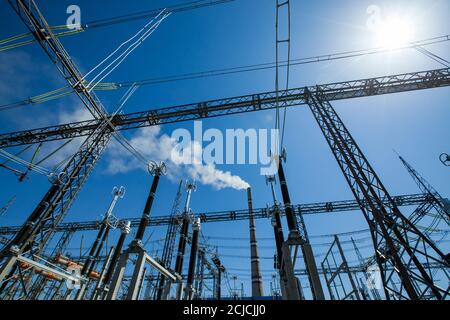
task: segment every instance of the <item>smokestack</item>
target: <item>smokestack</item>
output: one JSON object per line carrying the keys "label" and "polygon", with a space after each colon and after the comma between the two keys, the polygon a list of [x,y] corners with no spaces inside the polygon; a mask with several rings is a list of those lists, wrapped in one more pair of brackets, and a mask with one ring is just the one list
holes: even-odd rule
{"label": "smokestack", "polygon": [[251,262],[251,269],[252,291],[252,297],[260,297],[264,295],[263,290],[262,276],[261,276],[258,250],[256,236],[256,228],[254,223],[254,219],[251,190],[250,186],[247,190],[248,203],[249,217],[250,244]]}

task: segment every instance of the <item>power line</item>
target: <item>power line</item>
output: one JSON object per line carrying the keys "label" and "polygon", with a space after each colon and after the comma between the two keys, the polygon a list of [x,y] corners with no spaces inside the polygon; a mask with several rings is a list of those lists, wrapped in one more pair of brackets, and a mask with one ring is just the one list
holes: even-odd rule
{"label": "power line", "polygon": [[[276,68],[276,62],[265,63],[204,71],[161,77],[157,77],[131,81],[119,82],[99,83],[94,90],[116,90],[122,88],[130,87],[134,85],[145,86],[182,81],[204,78],[259,71]],[[292,59],[289,66],[295,66],[352,58],[394,51],[393,50],[382,48],[375,48],[371,49],[367,49],[327,54],[304,58]],[[11,103],[0,105],[0,112],[8,110],[45,102],[61,98],[72,93],[73,89],[67,86],[32,97]],[[411,44],[394,49],[395,50],[402,50],[446,42],[450,40],[450,35],[446,35],[413,42]],[[281,61],[278,67],[287,67],[287,61]]]}
{"label": "power line", "polygon": [[169,6],[162,8],[146,10],[124,15],[103,19],[99,19],[91,21],[85,24],[83,28],[87,29],[98,28],[108,26],[115,24],[144,19],[155,16],[160,10],[166,9],[172,13],[178,13],[197,9],[212,6],[228,3],[236,1],[237,0],[219,0],[215,1],[207,0],[202,0],[198,1],[192,1],[175,5]]}
{"label": "power line", "polygon": [[[153,9],[140,11],[124,15],[101,19],[94,20],[79,26],[79,28],[73,30],[69,30],[66,25],[52,26],[51,30],[55,32],[55,37],[60,37],[73,35],[81,33],[91,29],[99,28],[134,21],[155,17],[163,8],[159,8],[157,9]],[[214,1],[210,0],[202,0],[198,1],[192,1],[166,7],[170,13],[178,13],[232,2],[237,0],[218,0]],[[0,41],[0,52],[13,49],[33,43],[36,41],[31,33],[25,33],[9,37]]]}
{"label": "power line", "polygon": [[[137,83],[140,85],[150,85],[187,80],[240,73],[272,69],[276,68],[276,62],[272,62],[268,63],[263,63],[227,68],[210,70],[206,71],[189,73],[163,77],[158,77],[132,81],[122,82],[117,82],[111,83],[117,87],[125,87],[130,85],[133,83]],[[410,43],[410,44],[393,49],[388,49],[379,47],[375,48],[341,52],[315,56],[305,58],[291,59],[289,66],[295,66],[344,59],[389,52],[403,50],[413,48],[417,46],[426,46],[450,41],[450,35],[446,35],[413,42]],[[287,67],[288,63],[287,61],[281,61],[278,67]]]}

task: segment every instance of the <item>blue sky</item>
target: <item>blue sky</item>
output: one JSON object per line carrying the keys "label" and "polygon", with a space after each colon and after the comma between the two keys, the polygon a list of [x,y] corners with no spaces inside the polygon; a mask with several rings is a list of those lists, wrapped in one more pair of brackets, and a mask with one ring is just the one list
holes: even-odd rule
{"label": "blue sky", "polygon": [[[275,61],[275,9],[273,0],[238,0],[232,3],[173,15],[106,80],[125,81]],[[448,179],[450,171],[437,160],[440,153],[448,151],[449,90],[445,88],[335,102],[336,109],[392,195],[420,192],[392,151],[397,150],[445,196],[449,195]],[[292,1],[292,58],[299,58],[344,51],[371,48],[376,45],[373,33],[366,28],[367,6],[378,4],[387,15],[395,11],[414,20],[414,41],[449,34],[449,1],[376,1],[344,1]],[[352,195],[310,111],[305,107],[288,110],[285,145],[288,152],[288,162],[285,167],[292,200],[294,204],[325,201],[352,199]],[[274,69],[240,74],[146,86],[139,89],[125,107],[125,112],[130,112],[274,90]],[[412,49],[358,58],[293,67],[290,82],[295,87],[440,68],[440,65]],[[137,169],[121,174],[111,174],[107,169],[113,155],[107,152],[102,158],[75,202],[66,221],[98,219],[108,206],[112,186],[123,185],[128,189],[114,212],[120,217],[139,217],[152,179],[145,171]],[[0,90],[1,104],[15,101],[65,85],[63,79],[37,44],[0,53]],[[146,22],[140,20],[92,30],[60,40],[83,72],[87,72]],[[76,4],[81,8],[82,22],[180,3],[181,1],[52,1],[37,1],[43,13],[51,25],[65,24],[67,5]],[[59,100],[0,113],[0,132],[7,132],[53,124],[76,118],[82,107],[74,95]],[[0,221],[0,225],[18,225],[25,219],[49,187],[46,177],[32,174],[28,180],[20,184],[14,174],[1,169],[0,205],[17,194],[17,201]],[[199,185],[192,201],[192,208],[195,213],[246,208],[246,192],[232,189],[217,190],[208,185]],[[360,211],[330,215],[306,216],[306,223],[311,236],[364,229],[366,225]],[[225,266],[233,273],[239,274],[248,293],[250,260],[233,258],[226,255],[249,255],[248,243],[211,239],[210,244],[219,245]],[[224,165],[217,168],[241,177],[253,186],[254,207],[263,207],[271,203],[270,192],[256,165]],[[274,111],[203,120],[203,128],[272,128]],[[172,179],[162,179],[152,211],[153,216],[168,214],[178,185],[176,178],[186,178],[181,174]],[[248,226],[246,222],[204,224],[202,229],[205,236],[228,237],[247,237]],[[0,39],[24,32],[25,28],[5,1],[0,6]],[[262,238],[260,256],[269,257],[274,253],[270,220],[257,220],[257,235]],[[111,112],[124,90],[98,93],[106,108]],[[192,130],[194,124],[190,122],[163,126],[160,133],[170,135],[173,130],[180,127]],[[448,43],[426,47],[433,52],[448,59]],[[163,238],[164,228],[147,229],[147,236],[153,232],[152,240]],[[262,259],[262,270],[272,270],[272,259]],[[314,251],[319,254],[325,250],[325,246],[317,246]],[[132,140],[136,132],[123,133]],[[79,247],[79,236],[70,247]],[[88,233],[85,237],[85,247],[92,236]],[[155,243],[149,250],[162,249]],[[316,239],[312,243],[326,242],[330,240]],[[116,233],[108,243],[115,243]],[[370,250],[363,250],[365,256],[370,255]],[[233,249],[225,248],[232,245],[241,246]],[[349,252],[349,261],[355,257]]]}

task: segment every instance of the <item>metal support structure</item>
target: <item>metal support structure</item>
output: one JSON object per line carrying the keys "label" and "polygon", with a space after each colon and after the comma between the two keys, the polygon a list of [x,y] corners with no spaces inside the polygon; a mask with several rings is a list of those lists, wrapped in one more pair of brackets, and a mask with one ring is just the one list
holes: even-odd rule
{"label": "metal support structure", "polygon": [[[360,211],[360,206],[356,200],[345,200],[341,201],[335,201],[295,205],[294,210],[297,215],[301,211],[303,215],[326,214],[353,211]],[[227,221],[249,220],[249,214],[248,207],[246,209],[215,212],[204,212],[198,214],[202,223],[209,223]],[[82,222],[73,222],[61,223],[55,228],[55,232],[64,232],[69,230],[78,231],[83,231],[98,230],[100,227],[98,221],[86,221]],[[413,194],[409,195],[403,195],[395,196],[391,199],[399,206],[406,206],[419,205],[427,201],[429,195],[425,194]],[[168,225],[174,221],[172,215],[159,215],[156,217],[151,217],[147,226],[157,226]],[[254,219],[266,219],[270,214],[270,209],[264,207],[262,208],[253,208],[253,213]],[[21,226],[11,226],[7,227],[0,227],[0,235],[13,235],[20,231]],[[131,228],[138,228],[141,218],[127,218],[131,223]],[[284,207],[279,205],[280,214],[284,215]],[[387,203],[387,200],[383,199],[382,201]]]}
{"label": "metal support structure", "polygon": [[192,300],[195,293],[193,285],[194,283],[194,279],[196,262],[197,256],[198,242],[199,234],[201,226],[200,220],[197,218],[194,222],[192,226],[192,236],[190,256],[189,262],[187,279],[185,291],[184,300]]}
{"label": "metal support structure", "polygon": [[[184,105],[161,108],[152,107],[147,111],[117,115],[110,119],[116,130],[126,130],[172,123],[251,112],[306,105],[306,91],[314,93],[319,90],[328,101],[332,101],[412,91],[450,86],[450,68],[439,69],[386,76],[326,84],[304,88],[297,88],[285,90],[266,92],[195,103]],[[9,133],[0,134],[0,147],[3,148],[56,140],[67,139],[91,134],[101,121],[97,120],[88,120],[74,123],[70,123]],[[201,112],[198,111],[201,105]]]}
{"label": "metal support structure", "polygon": [[[287,244],[296,246],[296,251],[300,245],[303,257],[306,268],[309,272],[308,280],[309,280],[313,298],[315,300],[323,300],[325,299],[316,263],[314,258],[314,254],[311,245],[308,243],[306,226],[303,220],[303,211],[298,212],[300,218],[302,230],[300,231],[291,202],[288,188],[282,162],[286,160],[286,153],[284,149],[279,161],[278,174],[280,182],[280,186],[284,204],[288,225],[290,230]],[[296,258],[296,254],[294,254],[294,262]]]}
{"label": "metal support structure", "polygon": [[[334,240],[324,258],[322,263],[322,267],[331,300],[361,300],[360,293],[351,273],[343,250],[337,235],[336,234]],[[342,274],[346,274],[346,279],[342,278]],[[350,291],[345,289],[350,286]]]}
{"label": "metal support structure", "polygon": [[[442,299],[448,292],[448,288],[441,288],[434,283],[431,270],[425,267],[424,262],[432,261],[442,265],[442,267],[449,268],[448,258],[414,225],[402,214],[349,132],[331,105],[322,94],[309,93],[307,99],[311,110],[351,189],[369,225],[375,249],[377,262],[387,299],[394,293],[404,299],[420,299],[430,292],[437,299]],[[396,275],[401,283],[400,290],[391,285],[394,281]],[[387,272],[387,265],[395,266],[391,271]]]}
{"label": "metal support structure", "polygon": [[11,198],[10,198],[6,204],[0,208],[0,217],[1,217],[6,213],[16,200],[17,197],[15,195]]}
{"label": "metal support structure", "polygon": [[[188,236],[188,232],[191,215],[190,203],[192,192],[196,190],[195,184],[187,181],[186,186],[186,190],[187,194],[186,199],[183,215],[181,228],[180,233],[179,242],[176,260],[175,269],[174,268],[175,273],[181,277],[182,273],[185,250]],[[181,300],[182,290],[182,282],[180,281],[177,286],[177,291],[176,296],[177,300]]]}
{"label": "metal support structure", "polygon": [[105,260],[99,278],[96,283],[91,295],[90,300],[96,300],[98,299],[100,294],[101,294],[101,290],[100,289],[103,284],[105,276],[111,262],[111,260],[115,251],[115,247],[111,247]]}
{"label": "metal support structure", "polygon": [[[105,147],[111,136],[109,132],[104,127],[100,127],[83,143],[79,150],[69,161],[63,170],[56,179],[49,190],[9,244],[0,252],[0,257],[6,257],[7,260],[0,269],[0,274],[11,277],[17,268],[9,262],[12,249],[24,252],[31,250],[33,244],[37,243],[37,249],[33,250],[38,254],[42,253],[47,242],[53,234],[56,227],[63,219],[70,207],[76,195],[83,185],[92,169]],[[0,284],[5,278],[0,276]],[[5,288],[2,285],[0,292]]]}
{"label": "metal support structure", "polygon": [[[74,124],[61,125],[0,135],[0,148],[84,136],[88,136],[76,154],[71,158],[61,173],[55,176],[50,189],[14,237],[0,253],[0,257],[5,260],[0,269],[0,293],[5,289],[6,279],[13,279],[16,269],[23,283],[24,274],[16,262],[21,259],[31,259],[22,255],[40,255],[58,227],[109,141],[114,130],[122,130],[216,116],[308,104],[321,128],[369,224],[375,246],[377,263],[381,271],[387,298],[393,291],[397,297],[418,299],[428,295],[440,300],[448,296],[449,290],[436,285],[427,263],[431,261],[449,268],[449,257],[443,254],[427,236],[420,232],[417,227],[401,214],[395,202],[388,193],[328,101],[448,86],[450,82],[449,68],[444,69],[326,85],[313,88],[297,89],[212,101],[201,105],[201,112],[197,104],[123,115],[108,119],[100,102],[83,84],[82,76],[40,12],[33,0],[7,0],[10,4],[92,114],[96,119]],[[294,215],[287,213],[292,209],[289,198],[285,209],[291,236]],[[398,275],[402,285],[399,289],[394,286],[394,275]],[[289,252],[286,245],[283,250]],[[22,286],[26,294],[26,285]],[[146,261],[153,260],[147,256]],[[390,274],[385,270],[393,270]]]}
{"label": "metal support structure", "polygon": [[221,287],[222,273],[225,272],[225,268],[222,264],[221,261],[218,256],[215,256],[211,258],[216,268],[215,277],[215,299],[217,300],[221,300]]}
{"label": "metal support structure", "polygon": [[108,293],[107,299],[116,299],[118,290],[122,282],[124,274],[128,261],[130,255],[136,255],[137,259],[135,263],[132,278],[127,290],[126,297],[127,300],[136,300],[139,294],[139,288],[145,267],[145,263],[153,259],[149,257],[144,248],[142,242],[143,237],[150,218],[150,214],[160,176],[166,174],[166,167],[164,163],[157,164],[152,161],[149,165],[149,171],[152,176],[154,176],[152,184],[144,207],[143,212],[135,238],[130,244],[127,250],[120,257],[117,269],[112,281],[111,289]]}
{"label": "metal support structure", "polygon": [[[65,230],[58,241],[54,249],[49,256],[54,257],[63,253],[63,252],[67,247],[73,236],[75,231],[73,230]],[[48,281],[48,278],[39,276],[34,282],[29,291],[29,295],[28,295],[27,299],[33,300],[37,300],[44,289]]]}
{"label": "metal support structure", "polygon": [[[118,219],[114,217],[112,212],[119,198],[123,198],[126,189],[122,186],[120,187],[114,187],[112,193],[113,197],[101,223],[101,226],[96,238],[89,252],[88,258],[86,260],[81,271],[81,276],[91,275],[96,266],[98,258],[103,248],[103,246],[109,234],[111,228],[116,228]],[[78,290],[76,298],[78,300],[83,300],[85,293],[88,283],[86,283]]]}
{"label": "metal support structure", "polygon": [[248,188],[247,191],[248,206],[249,214],[249,225],[250,241],[251,277],[252,293],[252,297],[260,297],[264,296],[262,277],[260,267],[260,263],[258,250],[258,246],[256,236],[256,230],[253,213],[253,204],[252,197],[251,188]]}
{"label": "metal support structure", "polygon": [[103,279],[102,278],[102,282],[101,291],[102,289],[101,299],[105,299],[105,291],[109,291],[109,284],[111,280],[114,271],[120,256],[124,242],[126,237],[130,231],[130,221],[122,222],[120,223],[121,234],[115,247],[113,256],[112,257],[107,270]]}
{"label": "metal support structure", "polygon": [[152,161],[149,165],[149,170],[150,174],[154,177],[145,205],[143,212],[137,232],[134,241],[134,245],[142,246],[141,242],[143,238],[148,222],[150,218],[150,213],[152,205],[154,200],[157,187],[159,182],[160,176],[166,174],[166,167],[164,163],[157,164]]}
{"label": "metal support structure", "polygon": [[198,251],[198,257],[196,271],[195,288],[195,292],[194,296],[197,300],[202,298],[204,282],[205,270],[205,253],[204,249],[200,247]]}

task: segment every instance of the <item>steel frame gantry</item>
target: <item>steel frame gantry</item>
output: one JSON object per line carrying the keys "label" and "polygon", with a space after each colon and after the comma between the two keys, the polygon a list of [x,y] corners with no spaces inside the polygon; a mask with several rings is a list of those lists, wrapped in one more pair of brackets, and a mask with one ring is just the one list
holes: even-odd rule
{"label": "steel frame gantry", "polygon": [[[306,105],[306,90],[313,93],[319,90],[328,101],[342,100],[356,98],[412,91],[450,86],[450,68],[439,69],[348,81],[325,84],[279,91],[278,96],[276,91],[266,92],[195,103],[157,109],[153,108],[146,111],[123,114],[118,114],[111,118],[111,122],[116,130],[126,130],[158,125],[251,112],[275,109],[278,101],[279,108],[302,106]],[[15,132],[0,134],[0,147],[3,148],[30,144],[48,141],[60,140],[89,135],[98,125],[100,120],[95,119]]]}
{"label": "steel frame gantry", "polygon": [[[394,293],[398,298],[418,300],[431,291],[435,299],[442,299],[448,294],[449,288],[441,288],[435,284],[431,270],[424,267],[423,263],[433,261],[445,268],[449,267],[448,257],[424,234],[408,219],[402,214],[363,153],[339,116],[326,98],[319,89],[315,92],[308,92],[307,97],[309,106],[348,184],[356,199],[360,204],[360,208],[368,223],[374,246],[377,264],[380,271],[384,287],[386,298],[390,300],[390,295]],[[396,274],[400,280],[402,286],[398,289],[391,284]],[[388,264],[393,266],[392,271],[386,272]],[[417,271],[413,270],[410,266],[415,266]]]}
{"label": "steel frame gantry", "polygon": [[[315,203],[294,205],[293,208],[297,215],[301,212],[306,215],[329,213],[336,213],[357,210],[361,208],[356,200],[339,201]],[[208,223],[230,221],[249,220],[249,212],[247,208],[240,210],[234,210],[214,212],[203,212],[198,215],[202,223]],[[59,224],[55,229],[55,232],[76,231],[90,231],[99,229],[101,225],[99,221],[86,221],[82,222],[68,222]],[[393,196],[393,201],[399,206],[407,206],[420,205],[423,203],[428,203],[428,196],[425,194],[414,194],[408,195]],[[159,215],[151,217],[148,222],[148,226],[161,226],[171,224],[175,218],[171,215]],[[263,219],[270,217],[270,210],[267,208],[253,208],[253,215],[254,219]],[[18,232],[22,228],[19,226],[6,226],[0,228],[0,236],[12,235]],[[126,218],[126,220],[131,222],[131,228],[137,228],[140,222],[140,218]],[[280,205],[281,214],[284,214],[284,207]]]}

